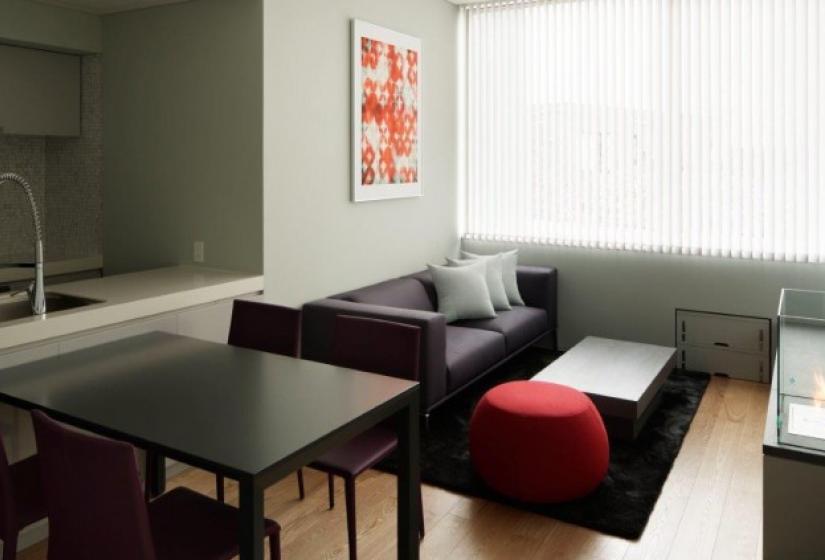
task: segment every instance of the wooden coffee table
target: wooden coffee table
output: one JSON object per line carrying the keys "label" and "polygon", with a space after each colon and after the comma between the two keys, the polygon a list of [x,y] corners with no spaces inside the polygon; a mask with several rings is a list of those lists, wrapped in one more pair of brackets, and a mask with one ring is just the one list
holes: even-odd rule
{"label": "wooden coffee table", "polygon": [[569,386],[587,394],[601,413],[609,434],[620,439],[635,439],[649,417],[659,403],[663,384],[674,368],[676,359],[676,348],[593,337],[587,337],[535,376],[533,380],[551,382]]}

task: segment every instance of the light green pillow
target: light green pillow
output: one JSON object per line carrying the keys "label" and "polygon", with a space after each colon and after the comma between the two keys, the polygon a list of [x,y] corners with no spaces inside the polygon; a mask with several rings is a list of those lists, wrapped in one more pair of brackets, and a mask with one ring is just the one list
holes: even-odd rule
{"label": "light green pillow", "polygon": [[512,309],[503,283],[502,262],[502,255],[485,256],[471,259],[459,259],[447,258],[447,261],[450,266],[466,266],[477,262],[480,260],[486,263],[486,279],[490,299],[495,310],[508,310]]}
{"label": "light green pillow", "polygon": [[458,267],[428,265],[436,289],[438,304],[438,312],[444,314],[448,323],[463,319],[488,319],[496,316],[485,278],[487,267],[483,260],[478,262]]}
{"label": "light green pillow", "polygon": [[[517,280],[517,271],[518,249],[500,253],[502,260],[502,279],[509,302],[512,305],[524,306],[525,302],[519,292]],[[485,255],[479,255],[465,251],[461,251],[462,258],[474,258],[485,257]]]}

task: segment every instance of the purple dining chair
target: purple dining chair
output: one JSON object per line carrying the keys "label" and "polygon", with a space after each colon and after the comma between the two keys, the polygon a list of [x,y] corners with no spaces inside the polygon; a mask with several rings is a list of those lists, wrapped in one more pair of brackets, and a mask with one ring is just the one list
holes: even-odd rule
{"label": "purple dining chair", "polygon": [[[266,303],[242,300],[234,300],[228,340],[229,345],[297,358],[300,351],[300,326],[301,314],[300,310]],[[216,493],[219,501],[224,502],[224,477],[216,474]],[[305,497],[303,472],[297,471],[300,499]]]}
{"label": "purple dining chair", "polygon": [[35,455],[10,465],[4,447],[0,439],[0,537],[3,542],[3,551],[2,560],[14,560],[16,556],[18,534],[25,527],[47,517],[40,480],[39,457]]}
{"label": "purple dining chair", "polygon": [[[229,560],[238,554],[239,513],[237,509],[185,488],[176,488],[148,503],[144,502],[132,446],[125,443],[89,435],[64,427],[38,410],[32,413],[39,454],[41,476],[49,519],[48,555],[50,560],[91,560],[105,558],[125,560]],[[265,519],[265,535],[269,540],[270,555],[273,560],[280,559],[279,526],[273,520]]]}
{"label": "purple dining chair", "polygon": [[[418,380],[420,343],[420,327],[369,318],[340,315],[336,317],[333,347],[333,363],[338,366],[411,380]],[[344,478],[349,554],[350,560],[357,560],[355,489],[355,478],[388,456],[397,448],[398,440],[395,430],[391,425],[379,424],[311,463],[310,467],[328,474],[329,507],[334,508],[334,476]],[[420,502],[420,538],[424,536],[423,506]]]}
{"label": "purple dining chair", "polygon": [[300,336],[301,310],[260,302],[241,300],[234,300],[228,340],[229,345],[294,357],[299,356]]}

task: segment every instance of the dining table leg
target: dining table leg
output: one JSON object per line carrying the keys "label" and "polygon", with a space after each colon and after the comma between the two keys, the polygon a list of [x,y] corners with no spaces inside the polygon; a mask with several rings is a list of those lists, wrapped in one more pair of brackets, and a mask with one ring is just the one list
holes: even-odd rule
{"label": "dining table leg", "polygon": [[398,479],[397,539],[398,543],[397,556],[400,560],[419,560],[419,531],[420,517],[418,509],[422,505],[419,498],[420,488],[420,459],[419,394],[417,389],[412,394],[406,407],[396,415],[397,423],[399,462]]}
{"label": "dining table leg", "polygon": [[159,496],[165,492],[166,484],[166,480],[165,457],[160,453],[153,451],[146,451],[146,466],[147,472],[145,475],[148,481],[149,497],[154,498]]}
{"label": "dining table leg", "polygon": [[241,560],[264,560],[264,521],[263,490],[253,477],[244,477],[239,480],[239,499],[240,533],[239,551]]}

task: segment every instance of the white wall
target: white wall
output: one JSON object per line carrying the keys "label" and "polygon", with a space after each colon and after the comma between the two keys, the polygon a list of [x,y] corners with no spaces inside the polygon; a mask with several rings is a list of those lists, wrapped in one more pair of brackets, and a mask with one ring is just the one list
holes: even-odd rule
{"label": "white wall", "polygon": [[[455,252],[458,243],[456,209],[457,80],[456,53],[458,8],[442,0],[303,0],[296,2],[264,0],[264,261],[267,299],[293,305],[423,268],[427,261],[438,261]],[[350,17],[364,20],[422,38],[423,138],[424,197],[420,198],[354,204],[350,202]]]}
{"label": "white wall", "polygon": [[[807,289],[825,289],[825,268],[818,265],[663,255],[659,254],[522,245],[520,249],[520,264],[551,265],[559,270],[559,308],[560,346],[567,349],[588,334],[667,345],[674,345],[674,309],[682,308],[774,318],[776,314],[780,291],[783,287]],[[465,240],[464,248],[485,252],[509,246]]]}

